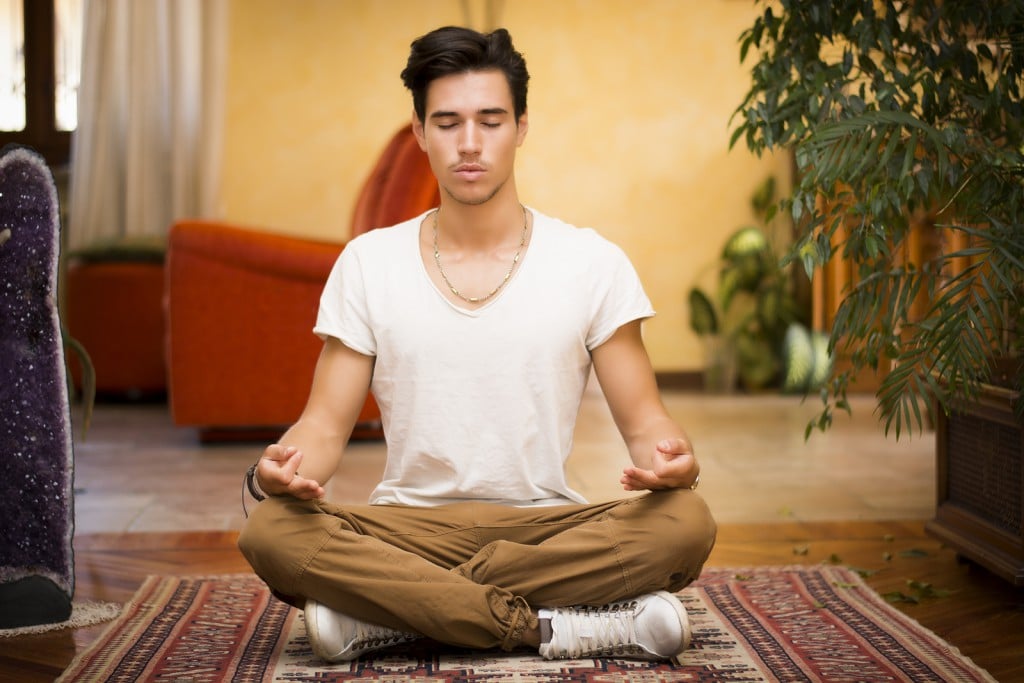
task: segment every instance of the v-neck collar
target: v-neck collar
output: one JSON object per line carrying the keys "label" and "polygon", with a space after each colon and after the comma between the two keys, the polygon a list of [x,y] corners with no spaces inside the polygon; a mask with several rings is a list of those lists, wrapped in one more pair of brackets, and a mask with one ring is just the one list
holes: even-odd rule
{"label": "v-neck collar", "polygon": [[529,237],[525,251],[521,254],[517,266],[509,279],[496,294],[481,306],[474,308],[468,308],[452,300],[447,293],[437,286],[428,270],[429,265],[423,257],[420,248],[421,231],[427,229],[424,223],[436,209],[430,210],[420,215],[415,221],[415,230],[412,230],[414,251],[421,273],[433,291],[453,310],[468,317],[478,317],[495,306],[515,284],[524,268],[530,260],[530,254],[537,238],[538,232],[539,214],[528,206],[523,207],[531,214],[532,224]]}

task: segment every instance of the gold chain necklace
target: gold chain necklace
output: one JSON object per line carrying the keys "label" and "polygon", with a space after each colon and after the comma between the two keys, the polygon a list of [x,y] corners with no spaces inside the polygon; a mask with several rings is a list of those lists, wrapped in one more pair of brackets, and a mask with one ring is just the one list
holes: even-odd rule
{"label": "gold chain necklace", "polygon": [[452,293],[458,298],[468,303],[475,304],[486,301],[496,295],[509,280],[520,258],[521,253],[526,241],[528,230],[528,219],[525,207],[521,205],[523,212],[524,221],[523,230],[520,242],[515,253],[510,267],[499,284],[486,295],[478,297],[468,297],[462,294],[449,280],[442,266],[439,252],[438,239],[438,219],[439,209],[434,212],[433,221],[433,238],[434,258],[441,277]]}

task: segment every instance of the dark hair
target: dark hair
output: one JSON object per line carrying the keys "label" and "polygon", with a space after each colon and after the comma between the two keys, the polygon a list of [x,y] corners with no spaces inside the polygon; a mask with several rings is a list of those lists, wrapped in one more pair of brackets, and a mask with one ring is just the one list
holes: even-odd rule
{"label": "dark hair", "polygon": [[516,121],[526,111],[527,87],[529,76],[523,56],[514,49],[508,30],[498,29],[488,34],[483,34],[468,28],[449,26],[437,29],[413,41],[407,64],[401,75],[404,84],[412,92],[414,109],[418,118],[423,121],[426,115],[426,100],[427,90],[431,82],[440,77],[467,72],[495,69],[503,72],[511,90]]}

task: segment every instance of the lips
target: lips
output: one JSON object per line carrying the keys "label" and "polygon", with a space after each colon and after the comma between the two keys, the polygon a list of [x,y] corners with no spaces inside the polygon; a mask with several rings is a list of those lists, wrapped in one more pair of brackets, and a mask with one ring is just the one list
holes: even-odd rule
{"label": "lips", "polygon": [[461,164],[455,167],[454,172],[458,177],[468,180],[472,180],[484,175],[485,169],[481,164]]}

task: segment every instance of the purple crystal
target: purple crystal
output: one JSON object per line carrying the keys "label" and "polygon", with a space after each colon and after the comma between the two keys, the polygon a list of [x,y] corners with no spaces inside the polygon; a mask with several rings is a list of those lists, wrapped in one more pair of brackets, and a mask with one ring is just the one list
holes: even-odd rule
{"label": "purple crystal", "polygon": [[0,490],[0,585],[39,575],[52,581],[70,598],[74,588],[72,541],[73,533],[73,457],[67,380],[56,296],[60,237],[59,205],[52,173],[38,154],[24,147],[6,147],[0,155],[0,457],[3,469]]}

